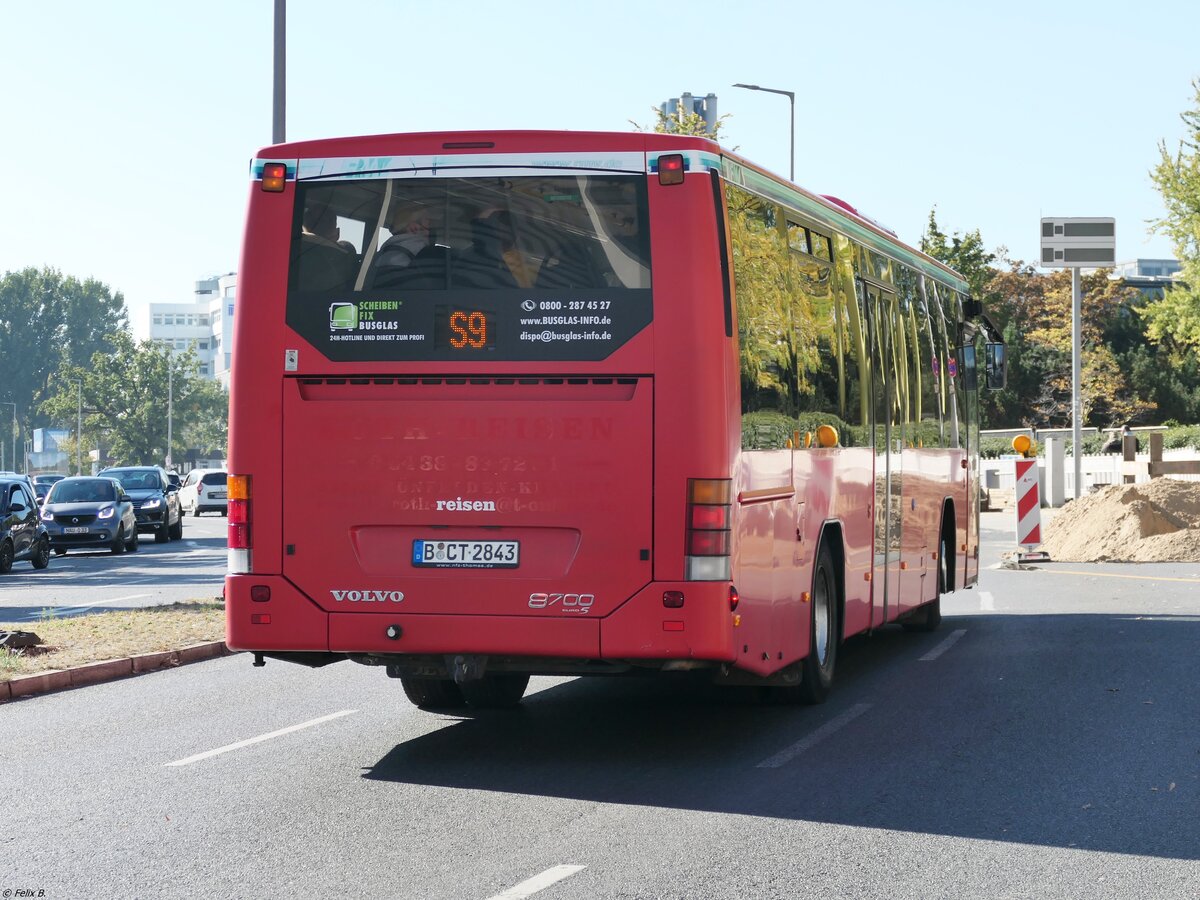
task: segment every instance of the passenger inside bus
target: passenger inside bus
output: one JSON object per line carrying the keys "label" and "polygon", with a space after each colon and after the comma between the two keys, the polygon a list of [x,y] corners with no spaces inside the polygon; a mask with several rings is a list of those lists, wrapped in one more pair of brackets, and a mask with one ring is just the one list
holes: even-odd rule
{"label": "passenger inside bus", "polygon": [[294,269],[294,284],[305,290],[327,290],[343,288],[349,284],[355,272],[357,259],[352,245],[339,241],[339,231],[335,212],[328,203],[308,206],[305,210]]}
{"label": "passenger inside bus", "polygon": [[366,281],[367,286],[373,288],[394,288],[402,285],[411,288],[429,288],[444,287],[445,249],[434,244],[434,218],[432,210],[424,204],[402,204],[395,207],[390,227],[391,235],[379,248],[371,262]]}
{"label": "passenger inside bus", "polygon": [[534,287],[538,266],[526,258],[517,245],[512,215],[506,210],[490,207],[481,211],[472,218],[470,225],[471,246],[460,255],[455,274],[457,284],[477,288]]}

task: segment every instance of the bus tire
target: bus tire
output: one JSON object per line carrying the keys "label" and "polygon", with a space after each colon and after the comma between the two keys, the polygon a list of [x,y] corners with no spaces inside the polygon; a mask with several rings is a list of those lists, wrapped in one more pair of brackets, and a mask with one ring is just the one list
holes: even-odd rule
{"label": "bus tire", "polygon": [[465,705],[465,699],[455,682],[449,679],[439,679],[415,676],[401,675],[400,679],[402,687],[408,699],[420,709],[444,709],[459,708]]}
{"label": "bus tire", "polygon": [[477,680],[465,682],[459,686],[463,695],[470,706],[479,709],[491,709],[512,708],[518,705],[523,697],[529,681],[529,676],[515,673],[489,673]]}
{"label": "bus tire", "polygon": [[832,689],[838,644],[838,583],[831,555],[823,542],[813,572],[813,580],[810,598],[810,632],[809,651],[802,664],[803,679],[797,688],[800,702],[810,705],[824,703]]}

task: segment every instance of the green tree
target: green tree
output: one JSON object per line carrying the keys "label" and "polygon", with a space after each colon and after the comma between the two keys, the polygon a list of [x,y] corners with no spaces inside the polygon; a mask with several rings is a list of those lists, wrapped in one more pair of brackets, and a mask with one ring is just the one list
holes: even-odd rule
{"label": "green tree", "polygon": [[179,460],[189,450],[198,450],[204,457],[225,456],[228,442],[228,391],[215,381],[198,377],[194,382],[190,397],[193,413],[184,424],[181,440],[175,441],[175,461]]}
{"label": "green tree", "polygon": [[957,231],[950,237],[941,231],[936,220],[936,207],[930,211],[927,227],[920,241],[920,250],[947,265],[962,275],[969,285],[971,296],[982,301],[986,309],[991,309],[990,300],[994,299],[988,289],[989,283],[994,273],[993,264],[1006,250],[1001,247],[995,252],[986,251],[979,229],[960,235]]}
{"label": "green tree", "polygon": [[[986,289],[995,296],[1000,318],[1006,319],[1005,336],[1010,345],[1010,377],[1022,385],[1028,407],[1019,415],[1022,423],[1037,426],[1065,426],[1071,422],[1071,275],[1066,269],[1043,275],[1021,261],[1010,261],[1008,271],[996,271]],[[1106,339],[1126,317],[1141,295],[1109,277],[1109,270],[1100,270],[1082,277],[1081,298],[1081,396],[1085,423],[1104,427],[1145,418],[1155,405],[1131,386],[1118,357]],[[996,420],[995,424],[1012,424],[1014,420]]]}
{"label": "green tree", "polygon": [[36,411],[51,390],[50,379],[65,366],[85,367],[94,354],[112,349],[107,335],[125,330],[127,319],[123,296],[96,280],[81,281],[52,269],[28,268],[17,272],[7,272],[0,279],[0,401],[15,402],[25,430],[48,424]]}
{"label": "green tree", "polygon": [[1169,340],[1182,347],[1200,348],[1200,80],[1192,82],[1195,94],[1193,108],[1181,114],[1186,134],[1173,154],[1164,141],[1159,144],[1160,161],[1150,174],[1165,203],[1168,215],[1154,224],[1157,230],[1168,235],[1182,266],[1181,283],[1169,288],[1161,300],[1148,304],[1145,310],[1148,336],[1155,341]]}
{"label": "green tree", "polygon": [[[95,353],[87,367],[64,364],[53,381],[59,388],[42,405],[43,413],[58,422],[75,421],[78,398],[74,382],[81,381],[84,447],[100,447],[104,458],[120,464],[162,464],[169,454],[175,461],[181,460],[189,430],[215,427],[212,420],[227,420],[224,391],[197,376],[197,359],[192,351],[177,355],[169,348],[148,340],[138,344],[124,331],[108,336],[112,351]],[[168,454],[168,398],[170,394],[172,445]]]}
{"label": "green tree", "polygon": [[674,114],[666,112],[660,107],[651,109],[656,118],[654,125],[649,129],[633,120],[629,120],[636,130],[641,131],[651,130],[657,133],[687,135],[705,137],[719,142],[721,130],[729,114],[720,116],[710,129],[707,123],[699,113],[685,111],[682,103],[678,103]]}

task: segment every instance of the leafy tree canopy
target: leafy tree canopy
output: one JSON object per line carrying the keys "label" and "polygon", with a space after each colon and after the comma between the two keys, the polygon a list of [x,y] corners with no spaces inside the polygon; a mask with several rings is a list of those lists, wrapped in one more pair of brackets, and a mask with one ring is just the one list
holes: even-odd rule
{"label": "leafy tree canopy", "polygon": [[7,272],[0,279],[0,401],[15,402],[25,429],[50,424],[36,411],[50,391],[52,376],[64,367],[85,367],[96,353],[112,349],[108,335],[123,331],[128,324],[123,295],[93,279],[82,281],[49,268],[41,269],[28,268],[17,272]]}
{"label": "leafy tree canopy", "polygon": [[[108,336],[112,351],[94,353],[88,367],[65,363],[52,381],[57,390],[41,405],[44,414],[59,422],[74,422],[81,391],[85,447],[100,446],[103,456],[119,464],[163,464],[168,454],[178,463],[192,434],[215,443],[202,449],[211,450],[223,445],[228,400],[221,386],[197,376],[197,361],[194,353],[175,354],[170,348],[148,340],[138,344],[124,331]],[[168,396],[173,444],[168,453]]]}
{"label": "leafy tree canopy", "polygon": [[[656,118],[653,126],[649,129],[656,133],[689,135],[709,138],[715,141],[720,141],[720,133],[729,115],[719,116],[711,129],[701,115],[693,111],[685,111],[682,103],[678,103],[674,113],[665,112],[661,107],[651,109]],[[629,120],[636,130],[643,131],[649,130],[634,120]]]}
{"label": "leafy tree canopy", "polygon": [[1168,215],[1155,223],[1156,229],[1168,235],[1182,265],[1181,284],[1168,289],[1162,300],[1147,305],[1144,314],[1147,324],[1147,334],[1154,341],[1179,347],[1200,348],[1200,79],[1192,84],[1195,92],[1193,108],[1180,114],[1185,126],[1185,135],[1174,153],[1161,141],[1159,162],[1150,173],[1151,179],[1162,196]]}

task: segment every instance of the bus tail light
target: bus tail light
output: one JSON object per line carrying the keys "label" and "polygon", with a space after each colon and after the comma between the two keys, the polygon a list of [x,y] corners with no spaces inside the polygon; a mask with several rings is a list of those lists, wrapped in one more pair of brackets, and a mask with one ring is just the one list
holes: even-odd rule
{"label": "bus tail light", "polygon": [[687,527],[685,541],[685,579],[696,581],[728,581],[731,576],[730,550],[731,542],[731,481],[727,479],[689,479],[688,487]]}
{"label": "bus tail light", "polygon": [[263,167],[261,185],[261,190],[268,192],[282,192],[285,188],[287,166],[282,163],[266,163]]}
{"label": "bus tail light", "polygon": [[668,154],[658,157],[658,172],[660,185],[669,185],[682,184],[684,180],[685,169],[684,158],[682,154]]}
{"label": "bus tail light", "polygon": [[228,552],[228,569],[230,573],[242,574],[251,572],[252,527],[250,476],[229,475],[227,480]]}

